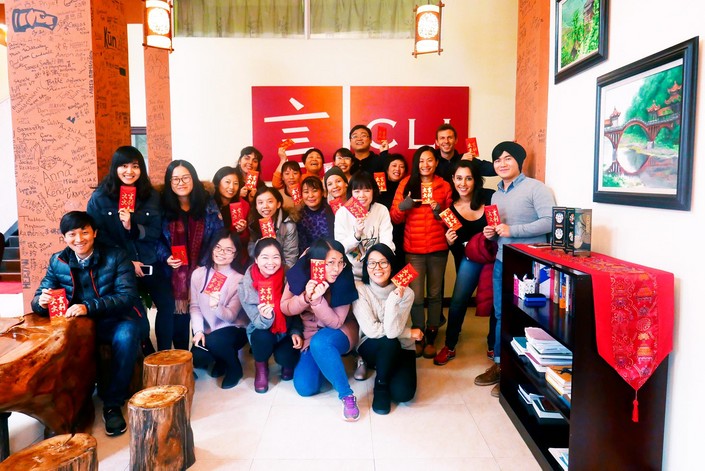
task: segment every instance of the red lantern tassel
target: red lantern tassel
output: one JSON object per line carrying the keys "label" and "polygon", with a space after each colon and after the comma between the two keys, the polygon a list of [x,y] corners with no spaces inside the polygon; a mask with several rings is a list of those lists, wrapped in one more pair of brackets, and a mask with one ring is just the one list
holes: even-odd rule
{"label": "red lantern tassel", "polygon": [[638,392],[639,391],[635,391],[635,398],[633,401],[632,421],[638,423],[639,421],[639,413],[638,408],[639,404],[637,396]]}

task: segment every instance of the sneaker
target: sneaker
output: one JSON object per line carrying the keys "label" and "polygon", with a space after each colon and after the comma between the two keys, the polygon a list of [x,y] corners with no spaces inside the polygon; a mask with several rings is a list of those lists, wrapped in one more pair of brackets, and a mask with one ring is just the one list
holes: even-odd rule
{"label": "sneaker", "polygon": [[366,363],[362,357],[358,355],[356,369],[354,373],[354,379],[358,381],[365,381],[367,374],[367,368]]}
{"label": "sneaker", "polygon": [[492,349],[488,349],[486,353],[488,359],[494,361],[494,350]]}
{"label": "sneaker", "polygon": [[497,398],[499,397],[500,393],[500,386],[501,385],[497,384],[492,388],[491,392],[491,396]]}
{"label": "sneaker", "polygon": [[103,418],[105,425],[106,434],[109,436],[115,436],[123,434],[126,430],[127,426],[120,407],[111,407],[103,409]]}
{"label": "sneaker", "polygon": [[359,420],[360,412],[356,402],[356,397],[352,394],[351,394],[342,398],[343,408],[343,416],[344,420],[351,422]]}
{"label": "sneaker", "polygon": [[493,385],[499,383],[500,379],[500,367],[498,363],[493,363],[493,365],[489,368],[484,373],[477,376],[474,381],[474,384],[480,386],[486,386]]}
{"label": "sneaker", "polygon": [[454,359],[456,355],[455,350],[451,349],[445,345],[437,354],[434,358],[433,363],[436,365],[441,366],[446,364],[450,361]]}

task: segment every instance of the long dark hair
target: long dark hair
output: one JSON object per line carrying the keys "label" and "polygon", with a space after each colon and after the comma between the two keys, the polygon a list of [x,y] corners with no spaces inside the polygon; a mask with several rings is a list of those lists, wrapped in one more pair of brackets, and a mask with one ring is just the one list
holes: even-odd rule
{"label": "long dark hair", "polygon": [[283,207],[283,198],[280,191],[273,187],[265,186],[263,185],[257,189],[250,208],[249,219],[249,227],[251,232],[255,239],[259,238],[261,236],[261,232],[259,224],[259,220],[261,217],[257,210],[256,203],[258,197],[265,193],[271,193],[278,202],[279,202],[280,206],[273,216],[271,217],[276,229],[276,225],[279,213],[281,212],[282,216],[282,221],[289,215]]}
{"label": "long dark hair", "polygon": [[113,154],[108,174],[103,179],[99,185],[107,194],[116,199],[119,197],[120,188],[123,184],[117,174],[117,170],[120,166],[134,162],[138,163],[140,170],[140,176],[136,182],[135,187],[137,191],[137,199],[141,201],[145,201],[151,196],[152,186],[148,176],[144,157],[138,149],[132,146],[121,146]]}
{"label": "long dark hair", "polygon": [[[374,245],[368,249],[366,255],[363,260],[362,273],[361,281],[365,284],[369,285],[370,281],[368,272],[367,268],[369,255],[374,252],[378,252],[384,256],[387,260],[389,264],[392,269],[392,273],[395,268],[393,263],[395,256],[393,252],[387,245],[382,243],[379,243]],[[391,279],[391,272],[390,277]]]}
{"label": "long dark hair", "polygon": [[411,197],[417,199],[421,199],[421,177],[419,169],[421,155],[425,152],[430,152],[437,160],[433,147],[425,145],[417,149],[413,157],[410,176],[405,190],[407,193],[411,191]]}
{"label": "long dark hair", "polygon": [[171,179],[175,168],[181,166],[187,169],[191,176],[193,184],[193,190],[189,196],[190,204],[189,214],[195,219],[199,219],[205,216],[206,209],[210,196],[199,179],[196,171],[192,164],[184,160],[174,160],[168,166],[165,173],[164,186],[161,197],[162,205],[167,220],[173,221],[179,218],[180,206],[178,197],[173,191],[171,187]]}
{"label": "long dark hair", "polygon": [[[243,186],[243,179],[241,173],[237,171],[234,167],[226,166],[219,169],[215,174],[212,181],[214,185],[214,194],[213,198],[219,208],[234,201],[236,202],[240,200],[240,190]],[[226,202],[226,198],[220,194],[219,187],[221,180],[229,175],[235,175],[239,185],[238,190],[232,200]]]}
{"label": "long dark hair", "polygon": [[249,146],[242,148],[236,164],[236,168],[240,169],[240,160],[244,155],[254,154],[254,157],[257,162],[257,167],[260,171],[260,165],[263,159],[263,154],[257,149],[253,146]]}
{"label": "long dark hair", "polygon": [[452,170],[452,199],[455,203],[460,197],[455,187],[454,177],[458,169],[462,168],[466,168],[470,170],[474,185],[470,196],[471,202],[471,209],[476,210],[480,208],[484,203],[483,191],[484,179],[480,172],[479,166],[472,161],[464,160],[459,160]]}
{"label": "long dark hair", "polygon": [[244,269],[239,259],[242,247],[238,234],[223,228],[216,232],[213,237],[206,253],[208,254],[204,267],[206,268],[206,274],[203,288],[202,286],[201,293],[205,289],[210,271],[215,268],[215,263],[213,260],[213,251],[220,241],[224,239],[230,239],[233,243],[236,251],[233,260],[230,264],[230,267],[240,274],[244,274]]}

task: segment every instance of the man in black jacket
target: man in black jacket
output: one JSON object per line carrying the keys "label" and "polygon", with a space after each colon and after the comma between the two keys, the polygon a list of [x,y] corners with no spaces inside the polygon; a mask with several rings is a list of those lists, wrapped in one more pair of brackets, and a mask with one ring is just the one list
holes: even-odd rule
{"label": "man in black jacket", "polygon": [[127,398],[129,385],[142,340],[148,333],[146,314],[137,292],[134,267],[128,256],[120,249],[102,247],[95,245],[96,223],[86,212],[72,211],[63,216],[60,223],[60,229],[67,248],[51,256],[46,274],[35,294],[32,304],[33,311],[44,315],[48,314],[48,306],[52,298],[52,290],[65,289],[68,302],[65,317],[87,316],[95,320],[97,343],[112,345],[112,375],[101,397],[104,404],[103,415],[107,436],[120,435],[126,431],[126,423],[120,409]]}
{"label": "man in black jacket", "polygon": [[457,141],[457,133],[454,127],[448,123],[444,123],[437,128],[436,133],[436,148],[434,153],[438,162],[436,170],[436,174],[440,176],[453,186],[451,171],[460,160],[470,160],[475,162],[479,167],[481,176],[495,176],[497,175],[491,162],[477,158],[476,160],[469,152],[462,154],[455,148]]}

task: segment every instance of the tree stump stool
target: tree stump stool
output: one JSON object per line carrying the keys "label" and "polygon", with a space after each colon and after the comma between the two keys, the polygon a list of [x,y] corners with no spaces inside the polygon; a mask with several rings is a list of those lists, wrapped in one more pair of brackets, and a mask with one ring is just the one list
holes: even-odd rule
{"label": "tree stump stool", "polygon": [[187,394],[187,414],[190,420],[190,415],[195,385],[193,373],[192,355],[190,351],[174,349],[176,350],[165,350],[148,355],[144,360],[143,377],[143,384],[144,388],[163,385],[183,385],[188,389]]}
{"label": "tree stump stool", "polygon": [[80,433],[73,435],[67,434],[54,436],[13,454],[0,464],[0,470],[14,471],[18,470],[29,471],[98,471],[97,444],[96,439],[88,434]]}
{"label": "tree stump stool", "polygon": [[180,385],[167,385],[147,388],[135,394],[128,403],[128,409],[130,433],[130,470],[135,471],[167,471],[184,470],[193,465],[195,460],[193,436],[186,408],[187,387]]}

